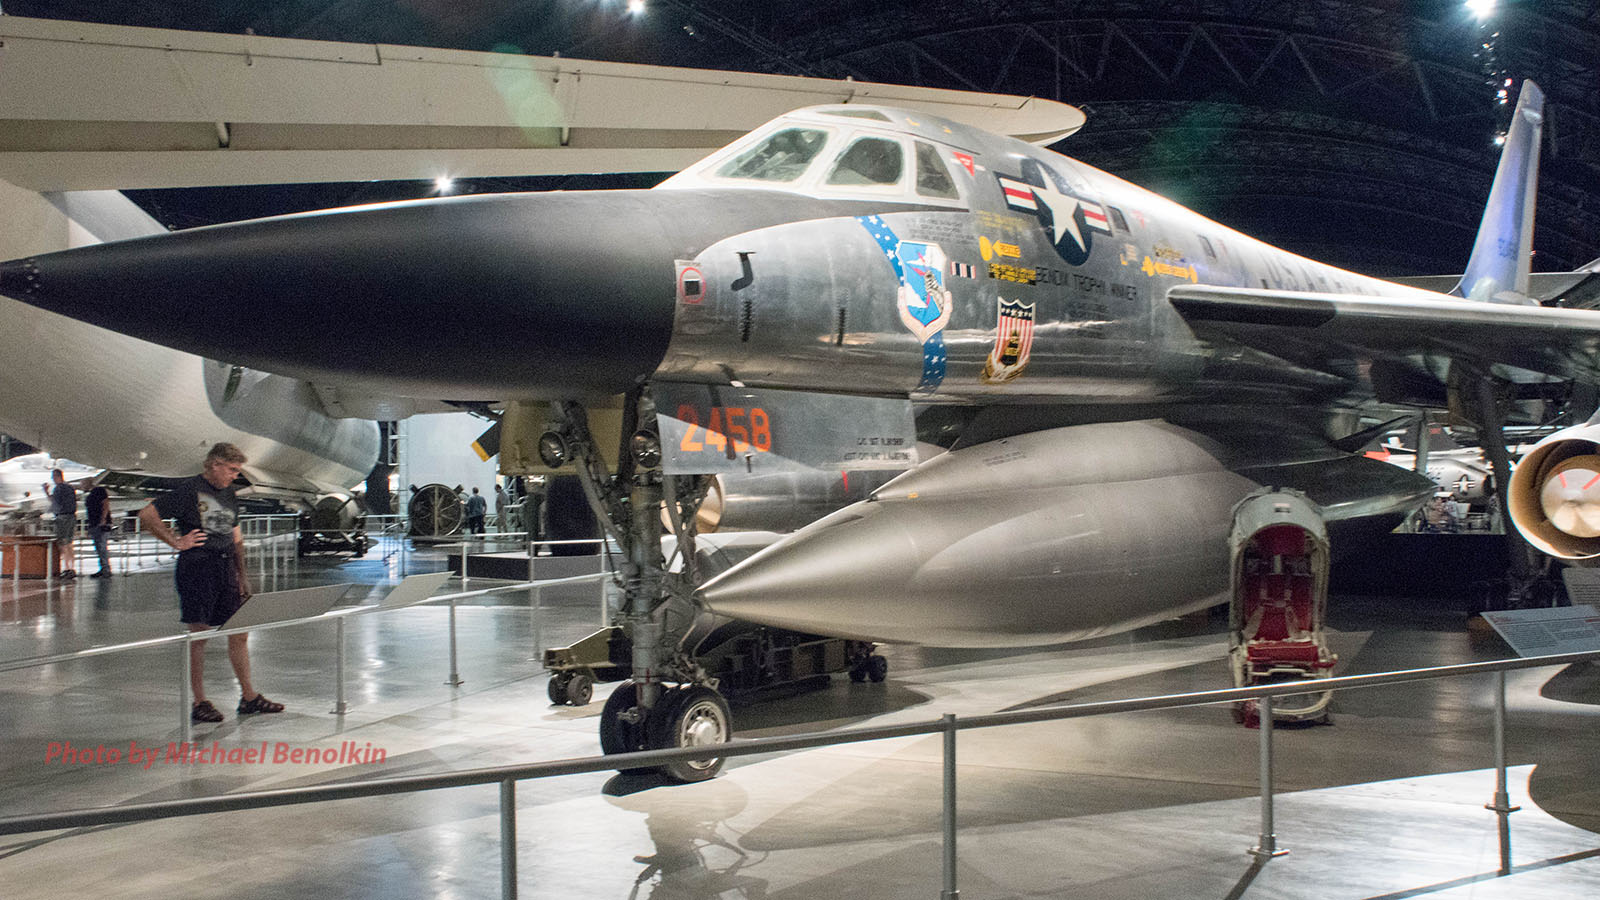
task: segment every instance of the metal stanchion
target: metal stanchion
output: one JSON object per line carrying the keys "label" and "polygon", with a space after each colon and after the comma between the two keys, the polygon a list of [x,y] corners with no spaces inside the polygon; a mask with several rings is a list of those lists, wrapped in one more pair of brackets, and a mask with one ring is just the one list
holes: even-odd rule
{"label": "metal stanchion", "polygon": [[187,743],[192,741],[191,702],[189,692],[192,675],[192,663],[191,650],[193,639],[190,631],[179,645],[182,661],[180,668],[180,727],[182,742]]}
{"label": "metal stanchion", "polygon": [[1273,788],[1272,735],[1274,722],[1271,695],[1264,695],[1258,699],[1258,715],[1261,800],[1261,828],[1257,845],[1248,852],[1262,862],[1288,853],[1288,849],[1279,849],[1276,845],[1273,814]]}
{"label": "metal stanchion", "polygon": [[537,582],[535,561],[537,553],[537,543],[531,540],[528,544],[528,563],[529,599],[531,627],[531,644],[536,655],[532,661],[542,663],[542,591]]}
{"label": "metal stanchion", "polygon": [[450,672],[445,685],[458,686],[463,683],[458,671],[457,650],[457,642],[456,638],[457,628],[457,610],[456,599],[452,596],[449,603],[449,646]]}
{"label": "metal stanchion", "polygon": [[344,715],[347,711],[345,680],[345,659],[346,627],[345,616],[340,616],[337,621],[336,628],[336,705],[330,712],[335,715]]}
{"label": "metal stanchion", "polygon": [[944,726],[943,737],[943,887],[940,894],[941,900],[958,900],[960,893],[957,887],[956,852],[956,718],[954,714],[945,713],[942,717]]}
{"label": "metal stanchion", "polygon": [[45,576],[47,587],[53,583],[55,566],[54,555],[54,540],[52,539],[46,542],[46,559]]}
{"label": "metal stanchion", "polygon": [[[131,547],[134,552],[141,552],[142,540],[142,522],[136,515],[133,520],[134,524]],[[123,571],[125,576],[131,571],[131,564],[129,560],[129,546],[125,544],[123,556],[124,567]]]}
{"label": "metal stanchion", "polygon": [[[463,683],[458,671],[457,632],[457,600],[452,594],[449,604],[449,648],[450,670],[449,676],[445,684],[452,686],[458,686]],[[461,562],[462,592],[467,591],[467,563],[468,555],[464,542],[461,551]]]}
{"label": "metal stanchion", "polygon": [[1499,671],[1495,673],[1494,748],[1496,775],[1496,789],[1493,802],[1484,807],[1497,813],[1500,859],[1499,876],[1509,875],[1512,869],[1509,824],[1509,814],[1519,810],[1521,806],[1511,806],[1509,800],[1506,767],[1505,738],[1506,690],[1506,676],[1504,671]]}
{"label": "metal stanchion", "polygon": [[506,779],[500,783],[500,808],[502,896],[506,900],[515,900],[517,895],[516,862],[515,784],[514,779]]}

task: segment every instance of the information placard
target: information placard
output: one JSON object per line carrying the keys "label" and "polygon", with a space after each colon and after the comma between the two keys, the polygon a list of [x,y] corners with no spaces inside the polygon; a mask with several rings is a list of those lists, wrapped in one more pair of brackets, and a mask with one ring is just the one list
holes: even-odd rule
{"label": "information placard", "polygon": [[1519,656],[1529,657],[1600,650],[1600,616],[1593,606],[1585,604],[1565,607],[1486,612],[1482,615]]}

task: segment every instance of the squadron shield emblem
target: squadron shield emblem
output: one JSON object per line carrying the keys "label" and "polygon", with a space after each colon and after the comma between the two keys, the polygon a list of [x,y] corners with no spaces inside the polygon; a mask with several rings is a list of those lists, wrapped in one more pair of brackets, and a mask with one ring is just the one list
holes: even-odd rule
{"label": "squadron shield emblem", "polygon": [[902,279],[898,304],[902,322],[920,341],[926,341],[945,327],[952,313],[952,295],[945,285],[946,256],[939,245],[906,241],[899,244],[897,251],[901,265]]}
{"label": "squadron shield emblem", "polygon": [[942,333],[953,312],[953,295],[946,285],[948,257],[938,244],[902,240],[880,216],[864,216],[857,219],[876,242],[892,268],[898,281],[896,301],[901,322],[922,345],[923,365],[917,391],[935,391],[945,378],[947,355]]}
{"label": "squadron shield emblem", "polygon": [[980,379],[985,384],[999,384],[1008,382],[1021,375],[1030,357],[1035,317],[1035,305],[1009,301],[998,299],[997,326],[995,344],[985,363]]}

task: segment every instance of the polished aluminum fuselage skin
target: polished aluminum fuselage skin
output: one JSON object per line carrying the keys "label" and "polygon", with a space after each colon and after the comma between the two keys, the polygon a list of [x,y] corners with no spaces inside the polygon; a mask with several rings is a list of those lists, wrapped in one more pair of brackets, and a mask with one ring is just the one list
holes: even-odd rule
{"label": "polished aluminum fuselage skin", "polygon": [[[1115,177],[1026,143],[901,113],[892,127],[852,123],[840,142],[865,134],[910,132],[915,140],[939,147],[943,159],[971,159],[972,171],[952,164],[960,206],[911,194],[877,201],[882,225],[902,242],[932,247],[944,259],[943,287],[950,292],[950,315],[940,328],[946,371],[935,386],[924,377],[925,342],[907,326],[895,300],[903,284],[863,219],[861,194],[804,181],[794,187],[809,197],[841,200],[841,215],[785,223],[723,237],[695,256],[706,283],[703,299],[677,305],[671,343],[653,378],[858,393],[910,394],[919,401],[1005,403],[1141,403],[1265,397],[1291,402],[1326,399],[1360,389],[1344,378],[1237,348],[1215,348],[1201,343],[1164,298],[1169,286],[1192,283],[1397,296],[1438,296],[1340,270],[1266,245]],[[1031,350],[1019,374],[1004,381],[985,377],[985,363],[995,350],[1000,305],[1019,304],[1033,314]],[[715,191],[735,184],[710,175],[727,152],[668,181],[656,191]],[[1047,183],[1031,201],[1003,191],[1026,170]],[[1061,236],[1043,215],[1047,195],[1077,220]],[[1084,224],[1085,206],[1105,213],[1104,225]],[[805,123],[820,118],[800,113],[781,121]]]}
{"label": "polished aluminum fuselage skin", "polygon": [[[1386,529],[1429,494],[1427,481],[1333,450],[1283,408],[1328,409],[1371,393],[1358,374],[1203,342],[1164,299],[1169,286],[1196,283],[1379,295],[1426,294],[1315,263],[1262,244],[1111,176],[1026,144],[903,115],[894,124],[954,161],[961,209],[907,196],[873,216],[857,213],[781,224],[724,237],[693,258],[701,290],[679,295],[672,340],[653,379],[910,397],[917,403],[1012,407],[1017,410],[1074,408],[1077,422],[1173,412],[1226,402],[1243,418],[1282,421],[1276,430],[1238,428],[1222,410],[1190,429],[1159,418],[974,435],[856,503],[802,529],[706,584],[702,598],[717,613],[797,630],[945,646],[1033,645],[1078,639],[1131,628],[1226,599],[1228,538],[1235,503],[1266,484],[1305,489],[1335,522]],[[717,190],[715,157],[662,187],[690,191]],[[875,132],[872,124],[850,124],[838,144]],[[824,199],[831,189],[814,179],[797,187]]]}

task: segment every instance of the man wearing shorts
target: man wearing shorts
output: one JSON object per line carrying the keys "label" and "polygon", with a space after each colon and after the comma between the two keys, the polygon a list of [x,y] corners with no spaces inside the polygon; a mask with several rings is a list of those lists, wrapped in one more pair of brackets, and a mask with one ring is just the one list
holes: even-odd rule
{"label": "man wearing shorts", "polygon": [[74,543],[77,505],[76,492],[73,487],[65,482],[62,470],[57,468],[51,472],[52,482],[49,493],[51,509],[54,515],[54,536],[62,569],[60,574],[63,579],[76,578],[74,567]]}
{"label": "man wearing shorts", "polygon": [[[207,452],[202,473],[185,481],[141,510],[138,517],[146,530],[179,552],[174,578],[181,605],[181,621],[194,633],[223,625],[250,596],[236,496],[232,486],[247,457],[233,444],[219,442]],[[246,633],[228,636],[228,656],[241,688],[240,714],[281,712],[285,707],[262,696],[252,685]],[[191,679],[194,701],[190,719],[196,722],[220,722],[225,717],[206,698],[203,680],[204,640],[194,640],[190,645]],[[175,519],[176,530],[168,528],[163,519]]]}

